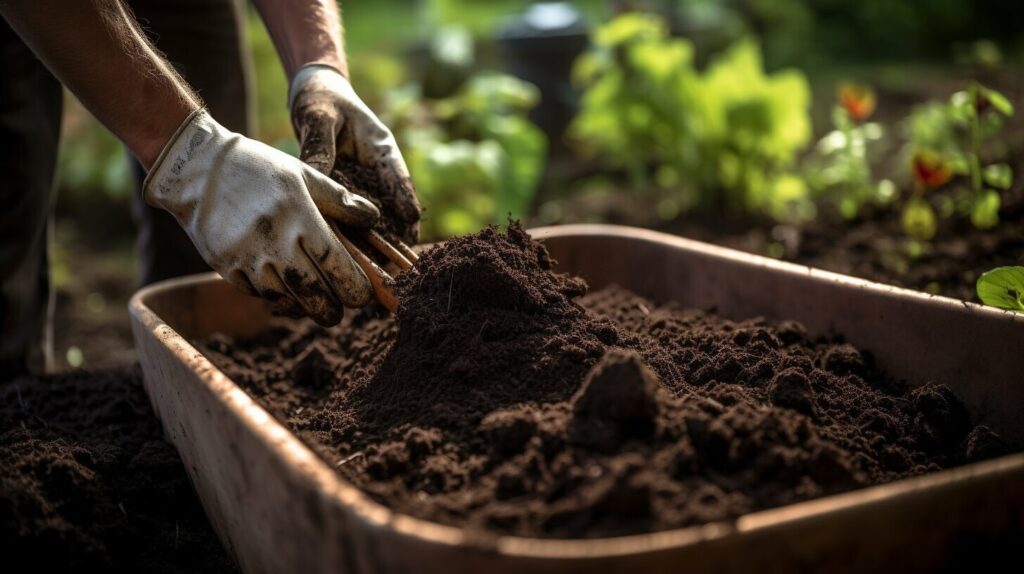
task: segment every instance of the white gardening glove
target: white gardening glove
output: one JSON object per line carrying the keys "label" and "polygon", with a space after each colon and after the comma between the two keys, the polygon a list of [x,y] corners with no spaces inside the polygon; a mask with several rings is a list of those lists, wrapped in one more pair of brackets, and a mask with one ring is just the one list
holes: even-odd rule
{"label": "white gardening glove", "polygon": [[300,147],[300,158],[325,175],[330,175],[338,159],[344,158],[371,169],[378,177],[385,189],[367,191],[380,203],[384,217],[391,216],[391,221],[384,222],[405,242],[412,244],[418,242],[420,207],[406,165],[393,134],[376,116],[358,96],[347,79],[335,69],[326,65],[313,64],[300,68],[293,78],[289,92],[289,104],[293,124]]}
{"label": "white gardening glove", "polygon": [[145,181],[144,194],[146,201],[171,213],[193,241],[203,259],[233,286],[247,293],[269,299],[277,312],[292,315],[308,315],[326,327],[340,322],[344,306],[360,307],[371,301],[372,291],[368,279],[338,240],[323,217],[328,216],[348,226],[369,228],[380,216],[375,206],[289,155],[224,128],[202,109],[187,118],[156,160]]}

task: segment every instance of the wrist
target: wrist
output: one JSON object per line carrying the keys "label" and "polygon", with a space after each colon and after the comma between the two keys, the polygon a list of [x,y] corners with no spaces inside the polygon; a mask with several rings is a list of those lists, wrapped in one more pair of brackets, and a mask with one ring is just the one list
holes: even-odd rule
{"label": "wrist", "polygon": [[151,118],[149,125],[143,127],[135,137],[129,143],[129,147],[147,172],[151,170],[165,149],[173,143],[185,126],[189,124],[196,114],[205,109],[197,104],[177,110],[172,113]]}

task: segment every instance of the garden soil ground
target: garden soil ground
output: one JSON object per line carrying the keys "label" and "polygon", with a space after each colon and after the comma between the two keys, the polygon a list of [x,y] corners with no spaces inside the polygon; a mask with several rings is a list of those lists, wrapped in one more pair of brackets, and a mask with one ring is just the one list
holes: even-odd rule
{"label": "garden soil ground", "polygon": [[944,221],[935,239],[921,246],[921,252],[913,256],[909,254],[905,235],[901,228],[898,213],[876,213],[856,220],[829,224],[815,223],[804,226],[773,225],[760,222],[722,222],[713,226],[706,224],[707,218],[688,217],[664,227],[664,231],[719,244],[754,253],[779,257],[785,260],[883,283],[979,303],[975,285],[980,274],[999,266],[1024,265],[1024,204],[1017,210],[1003,214],[1003,224],[992,230],[975,229],[965,222]]}
{"label": "garden soil ground", "polygon": [[552,273],[547,251],[513,224],[506,235],[491,229],[450,242],[425,254],[415,272],[400,275],[397,288],[402,302],[395,320],[363,311],[333,330],[285,320],[256,338],[239,342],[218,335],[202,343],[203,351],[371,497],[399,511],[449,524],[531,536],[582,537],[629,534],[730,519],[748,512],[920,474],[1008,452],[1010,448],[990,429],[972,426],[969,414],[945,386],[931,384],[910,390],[875,367],[870,357],[842,341],[811,339],[798,323],[753,319],[737,322],[673,303],[653,302],[614,286],[589,293],[582,280]]}
{"label": "garden soil ground", "polygon": [[0,553],[9,572],[89,572],[93,571],[174,573],[231,572],[236,569],[211,529],[175,450],[165,440],[142,387],[140,371],[136,368],[75,372],[40,378],[21,377],[0,384],[0,456],[4,470],[0,477]]}

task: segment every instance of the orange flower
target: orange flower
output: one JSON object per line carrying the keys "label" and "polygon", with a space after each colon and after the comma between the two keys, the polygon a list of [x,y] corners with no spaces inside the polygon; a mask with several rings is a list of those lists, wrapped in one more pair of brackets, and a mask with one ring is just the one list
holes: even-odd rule
{"label": "orange flower", "polygon": [[871,116],[875,109],[876,105],[876,95],[873,89],[867,86],[858,84],[847,83],[840,86],[839,93],[839,100],[840,104],[849,114],[854,121],[862,121]]}
{"label": "orange flower", "polygon": [[951,179],[953,174],[951,169],[942,156],[935,152],[926,150],[916,152],[913,158],[911,168],[914,180],[920,185],[929,188],[933,188],[943,185]]}

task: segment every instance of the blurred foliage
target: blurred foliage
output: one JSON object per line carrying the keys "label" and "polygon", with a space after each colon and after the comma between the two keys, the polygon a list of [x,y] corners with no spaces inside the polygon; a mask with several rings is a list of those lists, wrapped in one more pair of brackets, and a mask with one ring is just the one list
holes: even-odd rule
{"label": "blurred foliage", "polygon": [[[488,0],[484,2],[477,0],[431,0],[425,3],[426,21],[433,26],[457,26],[465,28],[475,35],[491,34],[503,20],[513,15],[520,14],[537,0]],[[609,0],[575,0],[567,2],[583,14],[597,20],[602,20],[608,15]]]}
{"label": "blurred foliage", "polygon": [[870,87],[846,84],[839,88],[839,103],[834,107],[832,115],[834,129],[821,138],[805,162],[803,174],[805,179],[817,198],[832,205],[842,217],[849,219],[856,217],[865,205],[885,205],[893,199],[896,193],[896,186],[890,179],[883,179],[877,182],[872,178],[870,150],[885,136],[885,130],[879,123],[866,121],[872,113],[876,104],[876,95]]}
{"label": "blurred foliage", "polygon": [[998,226],[1003,192],[1011,187],[1014,173],[1011,166],[1003,161],[1008,152],[1004,142],[996,137],[1002,129],[1006,120],[1014,114],[1013,106],[1006,96],[973,81],[966,89],[954,93],[947,102],[934,101],[915,107],[906,122],[908,135],[907,154],[911,157],[910,168],[915,185],[913,194],[904,208],[904,230],[912,239],[927,240],[934,236],[935,226],[922,226],[914,222],[941,217],[966,217],[977,228],[986,229]]}
{"label": "blurred foliage", "polygon": [[488,224],[503,222],[508,216],[524,218],[533,199],[546,157],[547,142],[542,132],[526,118],[526,113],[536,105],[539,95],[532,85],[507,75],[487,73],[470,78],[450,96],[437,99],[422,98],[420,85],[411,84],[396,92],[383,118],[394,130],[408,163],[417,191],[426,210],[421,228],[426,238],[436,239],[475,231]]}
{"label": "blurred foliage", "polygon": [[795,70],[766,75],[756,42],[743,40],[713,59],[703,73],[694,67],[694,48],[688,40],[670,37],[665,22],[654,14],[627,13],[598,28],[593,35],[593,48],[577,60],[573,79],[583,88],[580,112],[569,130],[584,152],[599,155],[610,166],[626,170],[635,188],[658,187],[680,189],[683,206],[695,203],[710,209],[767,213],[779,219],[805,218],[812,210],[804,183],[790,170],[797,154],[810,138],[810,89],[804,76]]}
{"label": "blurred foliage", "polygon": [[[751,34],[763,38],[766,57],[770,67],[785,65],[816,67],[846,62],[917,60],[947,61],[955,56],[966,63],[985,65],[1001,60],[999,45],[1018,53],[1022,49],[1019,23],[1024,20],[1024,3],[1009,1],[980,3],[970,0],[681,0],[669,3],[671,11],[680,22],[697,22],[706,30],[714,30],[724,37],[734,39]],[[990,39],[985,43],[974,43],[979,38]]]}
{"label": "blurred foliage", "polygon": [[68,96],[65,101],[61,144],[58,163],[58,186],[64,193],[81,194],[98,192],[114,198],[128,199],[132,190],[130,165],[122,144],[116,137],[103,127],[74,100]]}

